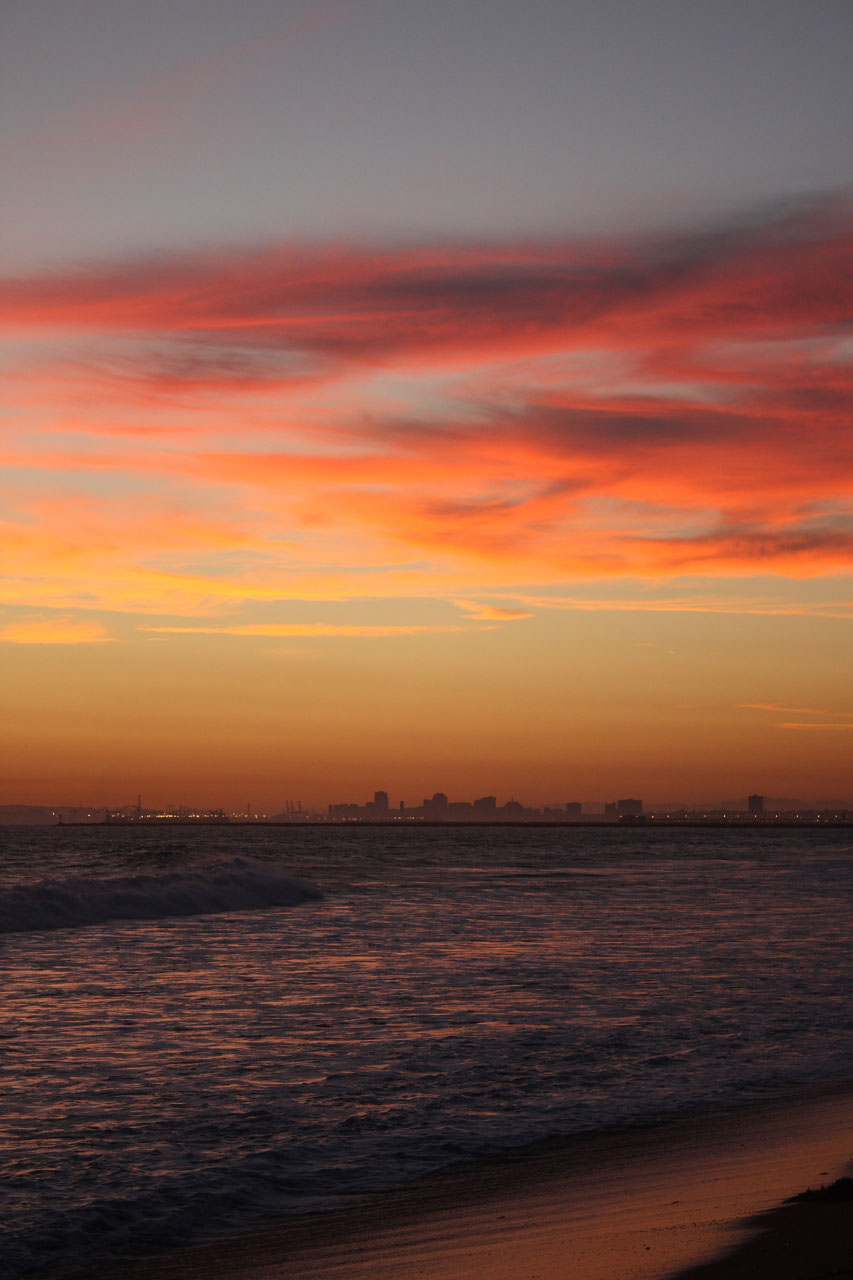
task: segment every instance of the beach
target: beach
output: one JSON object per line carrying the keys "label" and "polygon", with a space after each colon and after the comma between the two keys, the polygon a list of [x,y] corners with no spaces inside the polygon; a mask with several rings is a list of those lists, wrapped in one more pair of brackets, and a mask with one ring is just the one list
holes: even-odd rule
{"label": "beach", "polygon": [[[853,1276],[853,1232],[849,1200],[783,1203],[805,1189],[828,1185],[852,1170],[853,1088],[808,1093],[658,1125],[600,1133],[539,1147],[499,1161],[471,1163],[339,1213],[314,1215],[259,1232],[122,1270],[123,1280],[399,1280],[681,1280],[810,1279]],[[98,1280],[119,1280],[112,1271]]]}
{"label": "beach", "polygon": [[[106,827],[12,833],[0,875],[0,915],[6,986],[2,1036],[4,1233],[0,1239],[0,1273],[21,1280],[59,1280],[106,1275],[213,1280],[290,1280],[311,1277],[579,1277],[668,1276],[711,1259],[745,1236],[738,1224],[842,1173],[853,1152],[847,1092],[851,1063],[849,909],[852,870],[845,833],[775,832],[741,841],[729,832],[525,831],[294,832],[250,831],[133,832]],[[832,1206],[814,1206],[798,1216],[832,1216]]]}
{"label": "beach", "polygon": [[0,267],[3,360],[0,615],[0,1280],[845,1280],[852,1280],[849,1201],[814,1191],[844,1183],[853,1157],[853,434],[852,1],[556,0],[12,0],[0,7],[0,171],[9,175]]}

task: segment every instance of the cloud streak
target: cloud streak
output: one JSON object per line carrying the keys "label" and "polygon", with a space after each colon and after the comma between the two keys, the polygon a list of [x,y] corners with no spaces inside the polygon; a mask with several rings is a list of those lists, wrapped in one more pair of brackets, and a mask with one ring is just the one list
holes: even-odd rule
{"label": "cloud streak", "polygon": [[316,574],[329,594],[374,594],[377,574],[392,592],[407,561],[407,587],[454,600],[476,621],[491,607],[460,602],[508,580],[548,583],[626,576],[781,574],[800,579],[848,570],[853,558],[853,211],[840,204],[655,240],[439,245],[406,248],[294,246],[168,257],[6,281],[0,290],[0,328],[19,337],[8,366],[11,412],[0,455],[14,477],[1,531],[19,572],[10,575],[10,595],[50,604],[90,592],[107,608],[129,599],[128,584],[148,583],[147,605],[202,609],[264,594],[285,596]]}
{"label": "cloud streak", "polygon": [[81,621],[57,619],[32,619],[6,624],[0,628],[0,643],[8,643],[21,645],[70,645],[106,643],[112,639],[103,627],[95,623]]}
{"label": "cloud streak", "polygon": [[787,730],[840,730],[844,731],[853,730],[853,722],[783,722],[776,727]]}
{"label": "cloud streak", "polygon": [[488,628],[462,625],[362,624],[294,623],[255,623],[251,624],[211,626],[145,626],[141,628],[144,632],[160,634],[207,635],[265,638],[387,638],[436,633],[455,633],[473,630],[487,630]]}

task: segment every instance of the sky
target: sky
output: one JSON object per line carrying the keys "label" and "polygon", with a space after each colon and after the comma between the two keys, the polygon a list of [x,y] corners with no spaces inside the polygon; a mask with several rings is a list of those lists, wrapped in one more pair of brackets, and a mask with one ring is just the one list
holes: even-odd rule
{"label": "sky", "polygon": [[0,803],[175,803],[265,808],[366,799],[379,787],[412,805],[438,789],[457,799],[491,794],[535,804],[626,797],[699,804],[752,792],[810,800],[853,800],[853,79],[849,74],[853,5],[847,0],[585,0],[275,3],[271,0],[7,0],[0,16],[0,166],[2,170],[0,584]]}

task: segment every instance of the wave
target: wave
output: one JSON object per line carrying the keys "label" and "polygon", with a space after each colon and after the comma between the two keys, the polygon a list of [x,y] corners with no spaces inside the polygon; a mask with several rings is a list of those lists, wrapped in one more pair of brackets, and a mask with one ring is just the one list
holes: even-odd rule
{"label": "wave", "polygon": [[317,887],[292,877],[274,864],[238,857],[231,860],[207,866],[166,873],[106,879],[73,878],[0,889],[0,934],[84,927],[119,920],[148,920],[292,906],[324,896]]}

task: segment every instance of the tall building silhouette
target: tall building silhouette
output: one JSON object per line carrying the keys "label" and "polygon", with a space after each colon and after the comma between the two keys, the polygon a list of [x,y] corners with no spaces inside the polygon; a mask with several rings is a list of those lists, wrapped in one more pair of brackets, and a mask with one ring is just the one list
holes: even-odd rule
{"label": "tall building silhouette", "polygon": [[446,820],[449,815],[449,804],[447,795],[443,793],[435,793],[431,799],[425,799],[423,803],[423,809],[424,817],[429,820]]}

